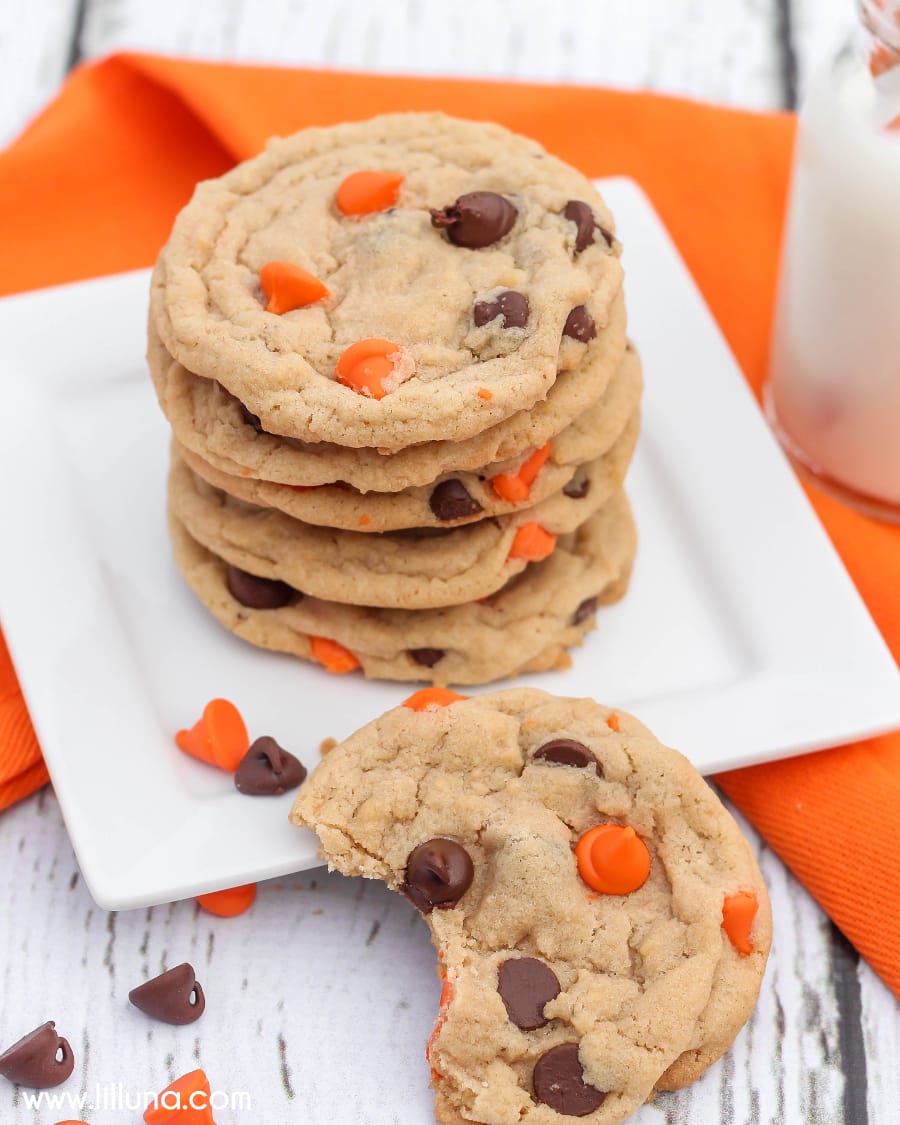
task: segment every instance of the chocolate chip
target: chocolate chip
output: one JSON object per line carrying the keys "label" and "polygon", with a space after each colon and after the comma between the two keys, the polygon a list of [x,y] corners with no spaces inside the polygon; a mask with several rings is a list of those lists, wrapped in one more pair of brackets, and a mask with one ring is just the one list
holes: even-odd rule
{"label": "chocolate chip", "polygon": [[479,191],[461,195],[454,203],[442,209],[431,209],[431,224],[438,229],[445,229],[449,240],[456,245],[467,248],[480,248],[493,244],[509,232],[517,216],[517,210],[510,201],[498,193],[487,191]]}
{"label": "chocolate chip", "polygon": [[472,497],[458,479],[452,478],[439,483],[432,492],[429,503],[432,511],[436,518],[442,521],[449,521],[468,517],[476,514],[482,510],[482,506]]}
{"label": "chocolate chip", "polygon": [[409,650],[409,654],[413,661],[418,664],[430,668],[436,665],[445,655],[445,651],[437,648],[419,648]]}
{"label": "chocolate chip", "polygon": [[236,600],[246,607],[257,609],[273,609],[285,606],[292,600],[296,592],[290,586],[283,582],[253,575],[236,567],[228,565],[226,583],[229,591]]}
{"label": "chocolate chip", "polygon": [[607,1094],[586,1083],[578,1054],[578,1044],[569,1042],[557,1045],[544,1053],[536,1062],[533,1073],[533,1088],[535,1097],[558,1113],[579,1117],[594,1112],[603,1102]]}
{"label": "chocolate chip", "polygon": [[69,1078],[74,1068],[74,1056],[68,1041],[56,1034],[54,1021],[48,1021],[28,1034],[8,1048],[0,1057],[0,1074],[14,1083],[37,1089],[46,1089],[57,1086]]}
{"label": "chocolate chip", "polygon": [[524,957],[505,961],[498,966],[498,991],[512,1023],[523,1030],[534,1030],[545,1025],[548,1021],[543,1012],[544,1005],[560,993],[560,984],[555,974],[545,963],[535,958]]}
{"label": "chocolate chip", "polygon": [[580,768],[594,766],[600,775],[601,771],[600,766],[592,752],[581,743],[572,739],[555,739],[541,746],[534,754],[535,759],[547,761],[552,763]]}
{"label": "chocolate chip", "polygon": [[193,967],[188,963],[183,963],[149,980],[129,992],[129,1001],[146,1014],[161,1021],[175,1025],[189,1024],[199,1019],[205,1009],[205,999],[203,991],[196,979]]}
{"label": "chocolate chip", "polygon": [[596,225],[593,212],[589,204],[583,201],[571,200],[566,204],[563,212],[564,218],[576,224],[575,253],[579,253],[594,242],[594,230]]}
{"label": "chocolate chip", "polygon": [[499,294],[494,300],[477,302],[473,305],[473,322],[478,327],[483,326],[499,316],[503,317],[503,328],[515,328],[524,327],[527,323],[530,311],[528,299],[520,292],[508,290]]}
{"label": "chocolate chip", "polygon": [[456,905],[471,885],[474,870],[471,858],[465,848],[452,840],[436,838],[419,845],[409,854],[404,880],[399,889],[424,914],[430,913],[434,908],[450,908]]}
{"label": "chocolate chip", "polygon": [[574,612],[572,620],[572,625],[578,625],[596,612],[598,599],[595,597],[590,597],[581,602]]}
{"label": "chocolate chip", "polygon": [[571,310],[564,325],[563,334],[585,344],[597,335],[595,323],[584,305],[580,305]]}
{"label": "chocolate chip", "polygon": [[266,432],[262,427],[260,418],[249,410],[243,403],[238,400],[239,408],[243,419],[245,423],[253,428],[258,434],[262,434]]}
{"label": "chocolate chip", "polygon": [[234,783],[237,790],[246,795],[280,795],[299,786],[307,777],[307,770],[295,756],[286,751],[272,737],[264,736],[254,741],[238,765],[234,775]]}
{"label": "chocolate chip", "polygon": [[574,499],[580,499],[585,497],[588,493],[590,486],[590,479],[586,476],[579,473],[575,475],[572,479],[563,489],[563,493],[568,497]]}

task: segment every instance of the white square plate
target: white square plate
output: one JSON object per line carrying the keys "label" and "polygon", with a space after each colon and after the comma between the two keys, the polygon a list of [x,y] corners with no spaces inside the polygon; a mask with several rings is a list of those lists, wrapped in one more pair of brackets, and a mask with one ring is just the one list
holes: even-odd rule
{"label": "white square plate", "polygon": [[[163,514],[168,438],[143,361],[148,274],[140,272],[10,298],[0,303],[5,424],[0,456],[6,541],[0,554],[0,615],[84,877],[99,905],[112,909],[158,903],[316,865],[315,840],[285,822],[291,798],[252,799],[236,794],[230,777],[175,750],[172,732],[195,721],[208,699],[224,695],[240,707],[252,736],[271,734],[312,768],[324,737],[341,737],[409,695],[412,687],[330,675],[316,666],[254,649],[225,632],[187,592],[170,556]],[[569,671],[527,677],[528,682],[562,695],[586,695],[635,711],[662,740],[684,751],[704,773],[832,745],[900,725],[900,678],[896,666],[775,442],[703,301],[647,199],[629,180],[603,182],[625,248],[631,333],[643,355],[646,379],[643,433],[628,483],[642,540],[631,589],[625,601],[603,613]]]}

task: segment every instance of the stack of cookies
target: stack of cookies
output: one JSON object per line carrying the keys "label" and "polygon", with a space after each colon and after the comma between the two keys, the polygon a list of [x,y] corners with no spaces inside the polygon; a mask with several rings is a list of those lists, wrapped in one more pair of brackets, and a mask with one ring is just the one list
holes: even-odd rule
{"label": "stack of cookies", "polygon": [[612,217],[590,182],[531,141],[495,126],[428,114],[402,114],[302,133],[272,142],[262,155],[197,188],[160,256],[152,284],[148,358],[157,393],[174,435],[169,491],[170,526],[176,561],[190,588],[224,626],[254,644],[387,679],[470,684],[569,664],[567,651],[593,626],[597,607],[621,597],[627,586],[637,538],[622,484],[637,438],[642,381],[639,358],[627,341],[621,265]]}

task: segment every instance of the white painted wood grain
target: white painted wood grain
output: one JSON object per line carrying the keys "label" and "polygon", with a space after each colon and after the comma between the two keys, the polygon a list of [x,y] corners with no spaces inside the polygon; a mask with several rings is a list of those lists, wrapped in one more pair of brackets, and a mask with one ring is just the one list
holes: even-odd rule
{"label": "white painted wood grain", "polygon": [[772,106],[778,102],[773,0],[750,0],[717,4],[701,0],[579,0],[456,0],[450,5],[427,0],[390,0],[376,5],[369,0],[268,0],[264,7],[246,0],[160,0],[152,5],[140,0],[91,0],[82,43],[87,56],[136,47],[210,57],[412,73],[503,76],[552,81],[653,88],[753,106]]}
{"label": "white painted wood grain", "polygon": [[50,99],[64,78],[68,68],[70,45],[74,32],[78,0],[41,0],[31,3],[18,0],[0,0],[0,144],[9,139]]}
{"label": "white painted wood grain", "polygon": [[827,57],[851,34],[857,23],[855,0],[792,0],[791,9],[797,65],[798,90],[801,100],[812,71]]}
{"label": "white painted wood grain", "polygon": [[867,1060],[867,1097],[869,1121],[874,1125],[885,1125],[900,1120],[900,1005],[866,964],[862,963],[859,970],[862,1005],[863,1029]]}
{"label": "white painted wood grain", "polygon": [[[77,1051],[76,1072],[64,1089],[93,1098],[98,1083],[108,1089],[121,1082],[130,1095],[162,1088],[174,1077],[200,1064],[217,1089],[250,1092],[253,1116],[221,1111],[218,1125],[296,1121],[309,1125],[428,1125],[432,1121],[424,1047],[436,1014],[439,990],[426,926],[406,901],[378,885],[319,872],[263,884],[255,908],[237,919],[215,919],[189,903],[111,914],[97,910],[79,877],[55,800],[49,790],[16,806],[0,818],[0,935],[0,1043],[3,1047],[46,1019],[54,1019]],[[773,1125],[839,1125],[843,1120],[843,1078],[838,1047],[837,1008],[829,977],[829,930],[826,919],[773,855],[756,842],[776,912],[775,947],[756,1012],[732,1050],[689,1090],[662,1095],[633,1118],[635,1125],[729,1125],[751,1121]],[[867,971],[863,977],[867,1032],[870,1120],[874,1125],[896,1122],[900,1013],[884,986]],[[196,1025],[175,1029],[150,1021],[127,1004],[127,991],[160,970],[190,959],[208,995],[207,1012]],[[11,1125],[51,1125],[62,1115],[30,1109],[4,1082],[0,1086],[0,1122]],[[123,1117],[105,1112],[83,1115],[93,1125],[115,1125]]]}
{"label": "white painted wood grain", "polygon": [[[157,51],[196,57],[366,69],[384,72],[506,77],[547,81],[642,87],[757,108],[779,107],[783,95],[776,0],[567,0],[457,0],[451,8],[434,0],[329,0],[269,0],[264,6],[244,0],[88,0],[79,50],[87,59],[126,49]],[[55,91],[65,72],[78,0],[0,1],[0,142],[8,140]],[[823,53],[853,0],[792,0],[800,78],[806,75],[810,60]]]}

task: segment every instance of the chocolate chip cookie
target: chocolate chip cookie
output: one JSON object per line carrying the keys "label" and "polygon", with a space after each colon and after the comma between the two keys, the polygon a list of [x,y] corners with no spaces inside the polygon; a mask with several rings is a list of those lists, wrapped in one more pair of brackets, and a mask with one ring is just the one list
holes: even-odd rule
{"label": "chocolate chip cookie", "polygon": [[633,380],[632,411],[610,447],[605,446],[613,415],[602,418],[598,409],[540,447],[514,459],[482,467],[479,471],[443,474],[426,486],[415,486],[396,492],[362,492],[344,483],[312,487],[282,484],[223,472],[178,443],[175,451],[191,470],[210,485],[252,505],[276,509],[303,522],[347,530],[374,533],[422,527],[453,527],[530,508],[556,493],[585,497],[591,485],[583,463],[603,459],[610,488],[619,486],[628,468],[639,431],[639,380]]}
{"label": "chocolate chip cookie", "polygon": [[269,432],[302,440],[393,450],[433,440],[463,441],[543,399],[559,374],[562,350],[585,349],[605,330],[622,278],[612,216],[590,181],[530,140],[493,125],[412,112],[303,132],[271,141],[265,153],[202,185],[180,214],[156,265],[151,294],[151,325],[171,355],[195,374],[220,381]]}
{"label": "chocolate chip cookie", "polygon": [[440,1014],[428,1048],[438,1122],[555,1125],[578,1117],[594,1125],[620,1122],[659,1090],[688,1082],[727,1048],[753,1008],[769,949],[772,925],[765,885],[749,845],[715,794],[684,757],[660,744],[633,716],[586,700],[561,699],[529,688],[467,698],[434,688],[422,690],[333,749],[306,782],[293,808],[292,821],[316,831],[327,863],[345,874],[382,879],[424,914],[432,932],[444,984]]}
{"label": "chocolate chip cookie", "polygon": [[626,352],[625,307],[620,294],[613,303],[608,328],[587,350],[578,367],[560,374],[543,400],[465,441],[439,440],[420,443],[391,453],[370,449],[346,448],[339,443],[301,441],[268,433],[260,420],[216,380],[197,377],[168,354],[151,325],[148,343],[148,363],[159,401],[179,443],[221,472],[300,487],[313,487],[340,481],[360,491],[394,492],[426,484],[451,471],[476,471],[484,465],[514,458],[551,440],[578,419],[595,427],[599,453],[618,435],[640,390],[634,351]]}
{"label": "chocolate chip cookie", "polygon": [[359,666],[367,677],[404,681],[423,681],[441,685],[484,683],[521,673],[567,667],[571,663],[568,653],[594,625],[596,609],[620,599],[626,591],[636,547],[636,532],[627,501],[621,490],[573,533],[561,536],[550,558],[533,563],[488,599],[445,608],[415,611],[367,608],[313,598],[281,582],[234,568],[196,541],[175,517],[170,517],[170,530],[176,562],[188,586],[219,622],[238,636],[258,646],[327,664],[338,653],[346,654],[334,671],[350,671]]}
{"label": "chocolate chip cookie", "polygon": [[[580,468],[577,488],[556,492],[532,507],[455,528],[417,528],[374,535],[304,523],[274,509],[248,504],[208,484],[173,453],[169,482],[169,509],[195,539],[232,565],[266,578],[279,580],[316,597],[344,603],[402,609],[421,609],[455,605],[489,596],[530,563],[551,556],[559,536],[575,531],[621,486],[638,428],[636,416],[623,437],[628,446],[614,457],[601,458]],[[442,499],[443,511],[468,510],[472,497],[449,491]]]}

